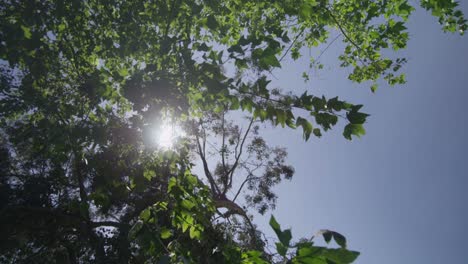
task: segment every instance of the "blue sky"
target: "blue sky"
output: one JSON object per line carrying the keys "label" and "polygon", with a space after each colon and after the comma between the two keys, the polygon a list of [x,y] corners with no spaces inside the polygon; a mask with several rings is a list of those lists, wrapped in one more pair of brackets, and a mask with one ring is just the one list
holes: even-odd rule
{"label": "blue sky", "polygon": [[[372,94],[367,85],[354,84],[346,79],[347,70],[336,70],[338,46],[331,47],[323,59],[328,67],[311,76],[311,83],[305,84],[300,77],[305,68],[304,63],[292,63],[275,72],[277,86],[299,92],[306,90],[313,94],[333,96],[337,95],[351,102],[365,104],[363,110],[371,115],[366,125],[367,135],[351,142],[342,137],[340,128],[336,128],[319,139],[313,138],[308,142],[303,142],[300,131],[276,129],[266,133],[271,143],[288,147],[290,162],[296,167],[296,174],[292,182],[284,182],[277,188],[280,199],[274,214],[283,227],[291,227],[295,238],[309,237],[320,229],[327,228],[340,232],[348,238],[349,247],[362,253],[356,263],[366,264],[423,263],[465,263],[468,259],[466,252],[468,233],[468,137],[468,120],[465,109],[468,96],[468,38],[442,32],[435,18],[419,9],[410,19],[409,28],[411,39],[407,50],[399,53],[410,60],[403,70],[407,73],[408,84],[392,88],[382,84],[376,94]],[[269,214],[263,217],[256,217],[256,222],[266,231]],[[468,15],[468,3],[462,5],[463,12]]]}

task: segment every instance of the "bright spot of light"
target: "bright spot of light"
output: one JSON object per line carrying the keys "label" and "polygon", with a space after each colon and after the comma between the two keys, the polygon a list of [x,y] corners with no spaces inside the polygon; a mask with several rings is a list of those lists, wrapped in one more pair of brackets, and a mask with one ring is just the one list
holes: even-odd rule
{"label": "bright spot of light", "polygon": [[161,148],[168,149],[172,149],[179,138],[183,136],[185,134],[181,127],[174,123],[173,121],[169,120],[163,120],[163,122],[158,126],[154,129],[154,138],[156,142],[157,145]]}

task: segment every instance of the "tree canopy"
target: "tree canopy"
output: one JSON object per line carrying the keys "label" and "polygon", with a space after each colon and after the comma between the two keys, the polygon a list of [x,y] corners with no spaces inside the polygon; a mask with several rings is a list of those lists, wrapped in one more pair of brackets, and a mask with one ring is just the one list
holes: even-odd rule
{"label": "tree canopy", "polygon": [[[341,234],[328,230],[320,231],[326,242],[335,241],[340,248],[316,247],[310,237],[293,242],[290,229],[283,230],[272,216],[270,224],[278,238],[274,252],[269,252],[261,233],[252,223],[245,206],[253,206],[261,212],[274,207],[276,195],[269,189],[283,178],[291,178],[295,170],[285,163],[286,150],[269,146],[251,125],[256,122],[302,130],[305,141],[312,135],[318,137],[341,121],[345,123],[343,136],[348,139],[365,135],[364,123],[369,115],[361,111],[362,105],[310,93],[294,94],[289,87],[271,88],[272,72],[280,69],[286,60],[295,60],[304,55],[303,48],[323,48],[339,39],[344,43],[342,53],[337,56],[342,66],[350,69],[349,80],[368,85],[374,93],[381,79],[392,85],[406,82],[401,70],[407,59],[395,57],[395,52],[406,47],[409,36],[405,24],[414,8],[407,0],[293,0],[271,1],[230,0],[222,1],[151,0],[129,1],[115,0],[25,1],[5,0],[0,3],[0,238],[0,262],[8,263],[352,263],[359,253],[347,249],[346,240]],[[468,24],[453,0],[420,0],[420,6],[434,14],[444,31],[464,33]],[[160,125],[169,117],[184,126],[188,134],[169,150],[152,144],[151,128]],[[221,139],[216,169],[205,166],[205,178],[192,173],[194,152],[206,163],[206,130]],[[226,193],[233,185],[236,168],[243,168],[245,182],[253,193],[247,194],[245,205],[235,203],[236,197],[227,197]],[[248,114],[251,122],[247,131],[229,122],[223,114],[240,109]],[[257,157],[249,164],[240,158],[245,142],[245,152]],[[320,56],[311,58],[311,67],[321,67]],[[257,165],[265,170],[258,175],[250,171]],[[246,143],[244,136],[250,133],[255,136]],[[337,32],[337,37],[330,40],[331,32]],[[235,237],[232,230],[243,235]],[[218,216],[226,219],[217,223]]]}

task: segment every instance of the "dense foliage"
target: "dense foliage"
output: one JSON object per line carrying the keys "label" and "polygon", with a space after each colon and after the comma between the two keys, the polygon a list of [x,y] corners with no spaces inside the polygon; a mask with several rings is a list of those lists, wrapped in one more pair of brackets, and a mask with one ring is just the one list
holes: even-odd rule
{"label": "dense foliage", "polygon": [[[405,48],[408,38],[405,23],[414,8],[405,0],[293,0],[271,1],[229,0],[224,1],[148,0],[133,1],[111,0],[76,0],[64,1],[42,0],[4,0],[0,5],[0,263],[266,263],[352,263],[359,253],[347,250],[343,235],[327,230],[320,232],[328,243],[333,238],[340,247],[334,250],[315,246],[310,238],[293,243],[290,230],[283,230],[272,216],[270,224],[278,237],[275,254],[267,252],[261,234],[251,222],[246,210],[225,195],[232,186],[235,163],[223,163],[228,149],[243,145],[241,130],[232,124],[226,125],[219,115],[227,111],[242,110],[250,114],[250,120],[301,129],[306,140],[332,128],[340,118],[346,123],[343,134],[346,139],[363,135],[367,114],[360,112],[362,106],[318,95],[284,93],[269,86],[273,70],[281,67],[286,59],[299,59],[303,47],[316,47],[336,41],[329,39],[333,31],[344,43],[344,51],[338,56],[342,66],[350,68],[349,80],[369,83],[373,92],[382,78],[391,85],[404,83],[404,75],[398,73],[407,59],[396,58],[387,51]],[[254,192],[246,200],[262,212],[274,206],[276,197],[269,188],[284,178],[291,178],[293,171],[284,161],[285,153],[281,148],[272,149],[259,136],[250,141],[248,151],[270,165],[256,181],[246,180]],[[192,154],[205,155],[200,144],[203,140],[200,127],[208,116],[217,116],[218,123],[210,123],[210,130],[223,138],[220,151],[222,165],[206,169],[204,179],[192,175]],[[463,33],[467,27],[466,21],[453,0],[422,0],[420,5],[440,20],[443,30]],[[171,149],[163,149],[152,143],[150,130],[168,116],[190,128],[192,134]],[[235,223],[246,230],[244,238],[230,235]],[[240,215],[242,221],[229,221],[231,215]],[[312,66],[320,65],[319,58],[312,58]],[[221,215],[227,220],[215,222]]]}

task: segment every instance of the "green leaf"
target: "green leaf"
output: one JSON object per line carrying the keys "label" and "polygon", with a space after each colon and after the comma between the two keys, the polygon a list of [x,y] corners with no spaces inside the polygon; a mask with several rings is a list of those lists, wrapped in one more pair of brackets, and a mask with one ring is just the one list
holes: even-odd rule
{"label": "green leaf", "polygon": [[121,68],[120,70],[119,68],[118,74],[122,77],[127,77],[129,74],[129,72],[127,68]]}
{"label": "green leaf", "polygon": [[145,169],[143,177],[144,176],[149,182],[153,177],[157,176],[156,175],[155,171],[151,170],[146,170]]}
{"label": "green leaf", "polygon": [[242,99],[240,103],[242,110],[247,110],[248,112],[252,112],[253,106],[254,105],[253,101],[249,98],[245,98],[243,99]]}
{"label": "green leaf", "polygon": [[275,55],[267,55],[269,56],[261,57],[260,61],[260,65],[265,69],[267,69],[271,67],[276,67],[280,68],[281,66],[280,62],[278,60]]}
{"label": "green leaf", "polygon": [[296,126],[302,126],[303,130],[303,136],[305,140],[308,140],[312,131],[313,127],[311,123],[307,120],[301,117],[297,117],[296,122]]}
{"label": "green leaf", "polygon": [[168,192],[171,192],[174,187],[177,186],[177,181],[175,177],[171,177],[169,180],[168,187]]}
{"label": "green leaf", "polygon": [[141,219],[145,222],[146,222],[150,219],[151,213],[151,212],[150,208],[147,208],[141,212],[140,215],[140,219]]}
{"label": "green leaf", "polygon": [[281,243],[274,243],[276,244],[276,248],[278,252],[278,254],[282,255],[280,256],[285,256],[287,252],[288,248]]}
{"label": "green leaf", "polygon": [[344,134],[346,138],[351,139],[351,135],[356,135],[354,136],[360,137],[361,135],[365,135],[365,130],[362,124],[349,124],[345,127],[344,132]]}
{"label": "green leaf", "polygon": [[324,239],[326,243],[329,243],[331,241],[332,237],[332,232],[327,230],[326,231],[322,233]]}
{"label": "green leaf", "polygon": [[199,230],[198,230],[196,226],[191,226],[190,229],[189,234],[190,238],[194,239],[197,238],[195,239],[200,239],[201,234]]}
{"label": "green leaf", "polygon": [[325,248],[323,247],[317,247],[310,245],[311,246],[301,247],[298,251],[298,256],[301,257],[316,257],[320,256]]}
{"label": "green leaf", "polygon": [[198,50],[201,51],[208,51],[211,49],[205,44],[207,43],[202,43],[202,44],[198,46]]}
{"label": "green leaf", "polygon": [[171,237],[172,235],[172,234],[171,230],[165,227],[162,227],[160,237],[163,239],[167,239]]}
{"label": "green leaf", "polygon": [[231,99],[230,110],[238,110],[240,107],[239,99],[236,97],[232,97]]}
{"label": "green leaf", "polygon": [[365,123],[366,119],[369,115],[364,113],[353,111],[349,112],[346,114],[347,118],[351,124],[361,124]]}
{"label": "green leaf", "polygon": [[287,229],[283,231],[279,237],[279,239],[283,245],[289,247],[291,239],[292,239],[292,234],[290,229]]}
{"label": "green leaf", "polygon": [[353,251],[349,251],[345,249],[327,249],[323,254],[326,258],[334,262],[341,264],[346,264],[354,262],[359,255],[359,252]]}
{"label": "green leaf", "polygon": [[27,27],[23,25],[21,25],[21,29],[23,30],[24,37],[27,39],[31,39],[32,35],[30,28]]}
{"label": "green leaf", "polygon": [[216,29],[219,25],[217,21],[213,15],[209,15],[211,16],[208,16],[207,21],[207,26],[212,30],[216,30]]}
{"label": "green leaf", "polygon": [[343,135],[346,139],[350,140],[353,138],[350,136],[354,135],[358,137],[365,135],[365,130],[362,124],[349,124],[345,126],[344,130]]}
{"label": "green leaf", "polygon": [[275,232],[281,232],[281,229],[279,224],[276,220],[274,216],[272,215],[270,219],[269,224]]}
{"label": "green leaf", "polygon": [[281,243],[286,247],[289,247],[290,239],[291,241],[292,237],[291,230],[289,229],[282,231],[280,226],[278,222],[276,220],[272,214],[269,224],[272,227]]}
{"label": "green leaf", "polygon": [[319,128],[314,128],[313,130],[313,134],[317,137],[321,137],[322,136],[321,131]]}
{"label": "green leaf", "polygon": [[320,232],[324,238],[324,240],[328,243],[330,242],[332,238],[333,238],[338,245],[343,248],[346,248],[346,239],[344,236],[337,232],[329,230],[321,230]]}
{"label": "green leaf", "polygon": [[184,220],[182,223],[182,232],[184,232],[184,234],[189,227],[190,227],[189,223],[185,222]]}
{"label": "green leaf", "polygon": [[341,233],[333,232],[333,236],[335,241],[340,247],[345,248],[347,247],[346,243],[346,239],[343,235],[339,234]]}
{"label": "green leaf", "polygon": [[191,201],[187,199],[184,199],[184,201],[183,199],[181,203],[182,207],[183,207],[190,210],[191,209],[196,205]]}

